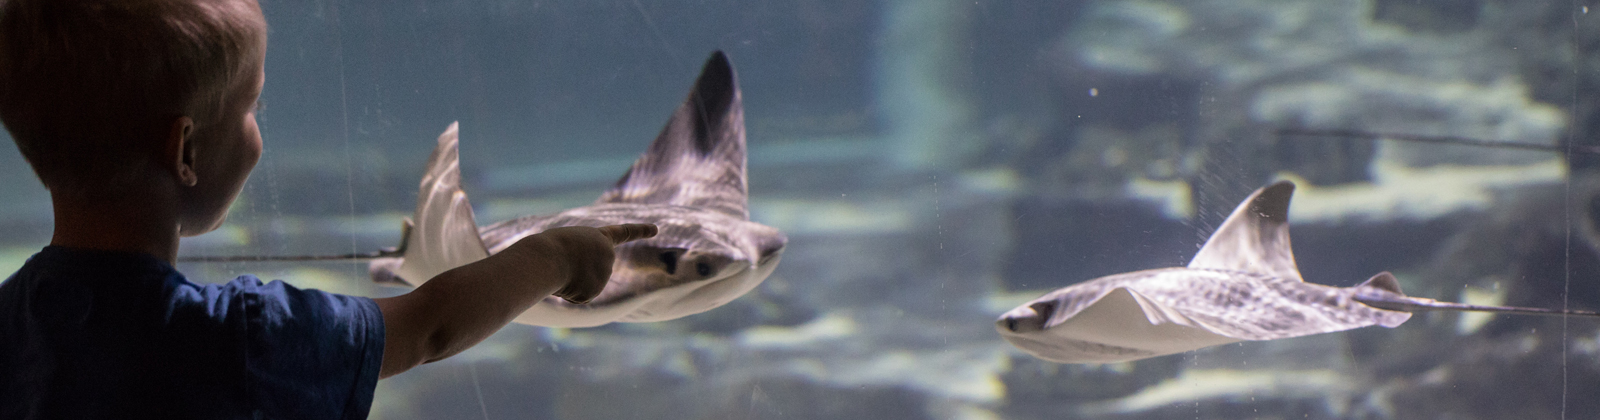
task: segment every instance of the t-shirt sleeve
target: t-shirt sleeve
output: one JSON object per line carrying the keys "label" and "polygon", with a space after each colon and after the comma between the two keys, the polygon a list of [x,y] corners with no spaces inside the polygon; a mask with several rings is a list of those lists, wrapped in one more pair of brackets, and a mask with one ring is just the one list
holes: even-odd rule
{"label": "t-shirt sleeve", "polygon": [[360,419],[366,418],[372,402],[383,354],[384,328],[380,310],[372,299],[296,288],[279,280],[264,284],[252,276],[241,276],[227,286],[239,288],[239,298],[246,315],[245,358],[248,381],[247,391],[264,413],[283,418],[327,418]]}

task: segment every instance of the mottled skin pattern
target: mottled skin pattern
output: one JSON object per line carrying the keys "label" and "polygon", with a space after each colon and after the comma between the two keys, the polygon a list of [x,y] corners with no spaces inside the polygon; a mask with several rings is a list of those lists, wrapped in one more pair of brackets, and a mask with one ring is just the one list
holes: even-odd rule
{"label": "mottled skin pattern", "polygon": [[[530,216],[497,223],[481,229],[483,239],[491,253],[498,252],[523,237],[558,226],[600,226],[627,223],[654,223],[660,231],[656,237],[618,246],[612,277],[601,294],[587,304],[577,305],[549,296],[518,321],[548,326],[557,322],[537,322],[541,319],[599,319],[615,312],[614,322],[648,322],[672,319],[717,307],[742,295],[759,284],[779,261],[785,242],[783,235],[775,229],[721,212],[686,206],[621,203],[597,205],[573,209],[549,216]],[[713,288],[685,297],[667,298],[663,291],[675,288],[688,292],[704,288]],[[560,322],[560,326],[586,326],[587,322]],[[557,312],[574,312],[565,317]],[[674,260],[670,271],[668,259]]]}
{"label": "mottled skin pattern", "polygon": [[521,217],[481,228],[471,225],[471,210],[457,184],[455,127],[443,134],[420,190],[415,229],[408,228],[406,250],[401,258],[379,258],[368,267],[374,281],[415,286],[448,269],[502,250],[524,237],[562,226],[601,226],[628,223],[652,223],[659,228],[658,236],[617,246],[611,279],[598,297],[585,304],[574,304],[549,296],[518,317],[515,322],[543,326],[584,327],[616,322],[647,322],[669,320],[714,309],[748,292],[769,276],[781,258],[786,239],[780,231],[748,220],[745,137],[742,103],[736,76],[726,57],[719,50],[706,63],[688,98],[676,111],[643,156],[592,205],[549,215]]}
{"label": "mottled skin pattern", "polygon": [[552,227],[577,225],[596,226],[624,223],[654,223],[660,231],[656,237],[619,246],[611,280],[599,296],[587,304],[575,305],[551,296],[519,318],[519,322],[585,327],[590,321],[559,321],[602,319],[616,313],[615,321],[640,322],[667,320],[715,308],[751,290],[771,273],[787,240],[776,229],[748,221],[745,134],[741,97],[734,72],[720,51],[707,62],[688,99],[677,109],[656,140],[614,187],[604,192],[594,205],[547,216],[523,217],[482,228],[483,241],[493,253],[522,237]]}
{"label": "mottled skin pattern", "polygon": [[1353,288],[1339,288],[1303,282],[1294,260],[1288,234],[1288,205],[1295,186],[1282,180],[1257,191],[1239,205],[1202,248],[1187,267],[1155,269],[1106,276],[1056,290],[1005,313],[996,322],[997,331],[1013,345],[1040,358],[1065,363],[1103,363],[1135,360],[1245,340],[1270,340],[1339,331],[1374,325],[1394,327],[1409,319],[1410,313],[1378,309],[1356,301],[1356,296],[1385,295],[1403,297],[1387,272]]}
{"label": "mottled skin pattern", "polygon": [[1071,318],[1115,289],[1126,288],[1158,304],[1173,308],[1181,308],[1182,319],[1166,319],[1165,322],[1193,323],[1219,334],[1244,340],[1268,340],[1339,331],[1379,324],[1395,326],[1406,320],[1411,314],[1372,308],[1354,300],[1357,289],[1327,286],[1274,276],[1235,271],[1181,268],[1165,268],[1125,273],[1098,278],[1054,291],[1033,302],[1051,302],[1051,315],[1040,328],[1048,328]]}

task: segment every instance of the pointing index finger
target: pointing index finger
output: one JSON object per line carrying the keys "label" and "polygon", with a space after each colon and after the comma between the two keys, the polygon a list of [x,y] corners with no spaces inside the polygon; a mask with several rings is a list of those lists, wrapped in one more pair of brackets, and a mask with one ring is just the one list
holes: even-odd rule
{"label": "pointing index finger", "polygon": [[635,240],[649,238],[657,235],[658,231],[657,227],[652,224],[622,224],[601,227],[597,228],[616,245]]}

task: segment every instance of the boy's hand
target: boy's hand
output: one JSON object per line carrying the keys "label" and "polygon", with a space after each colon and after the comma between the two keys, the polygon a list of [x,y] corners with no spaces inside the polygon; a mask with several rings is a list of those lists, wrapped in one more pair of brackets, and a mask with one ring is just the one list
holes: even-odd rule
{"label": "boy's hand", "polygon": [[657,234],[656,226],[649,224],[624,224],[597,228],[577,226],[551,229],[518,241],[506,250],[522,248],[517,251],[544,252],[565,264],[566,284],[553,294],[575,304],[584,304],[598,296],[608,282],[614,260],[614,247],[625,242],[652,237]]}
{"label": "boy's hand", "polygon": [[657,227],[647,224],[625,224],[601,227],[562,227],[528,236],[488,258],[444,272],[409,293],[396,297],[373,299],[383,313],[385,328],[385,347],[380,377],[385,378],[424,363],[449,357],[481,341],[547,296],[554,295],[579,304],[593,300],[604,288],[611,273],[615,246],[624,242],[656,236]]}

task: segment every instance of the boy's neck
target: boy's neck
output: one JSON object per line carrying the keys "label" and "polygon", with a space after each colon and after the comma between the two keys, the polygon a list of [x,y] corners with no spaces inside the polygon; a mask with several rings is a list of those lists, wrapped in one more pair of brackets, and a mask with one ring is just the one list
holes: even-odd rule
{"label": "boy's neck", "polygon": [[89,199],[51,194],[54,213],[54,231],[51,245],[89,249],[136,252],[149,254],[170,264],[174,263],[179,243],[176,210],[171,197],[160,197],[161,193],[154,191],[154,196],[147,194],[122,194],[122,199]]}

